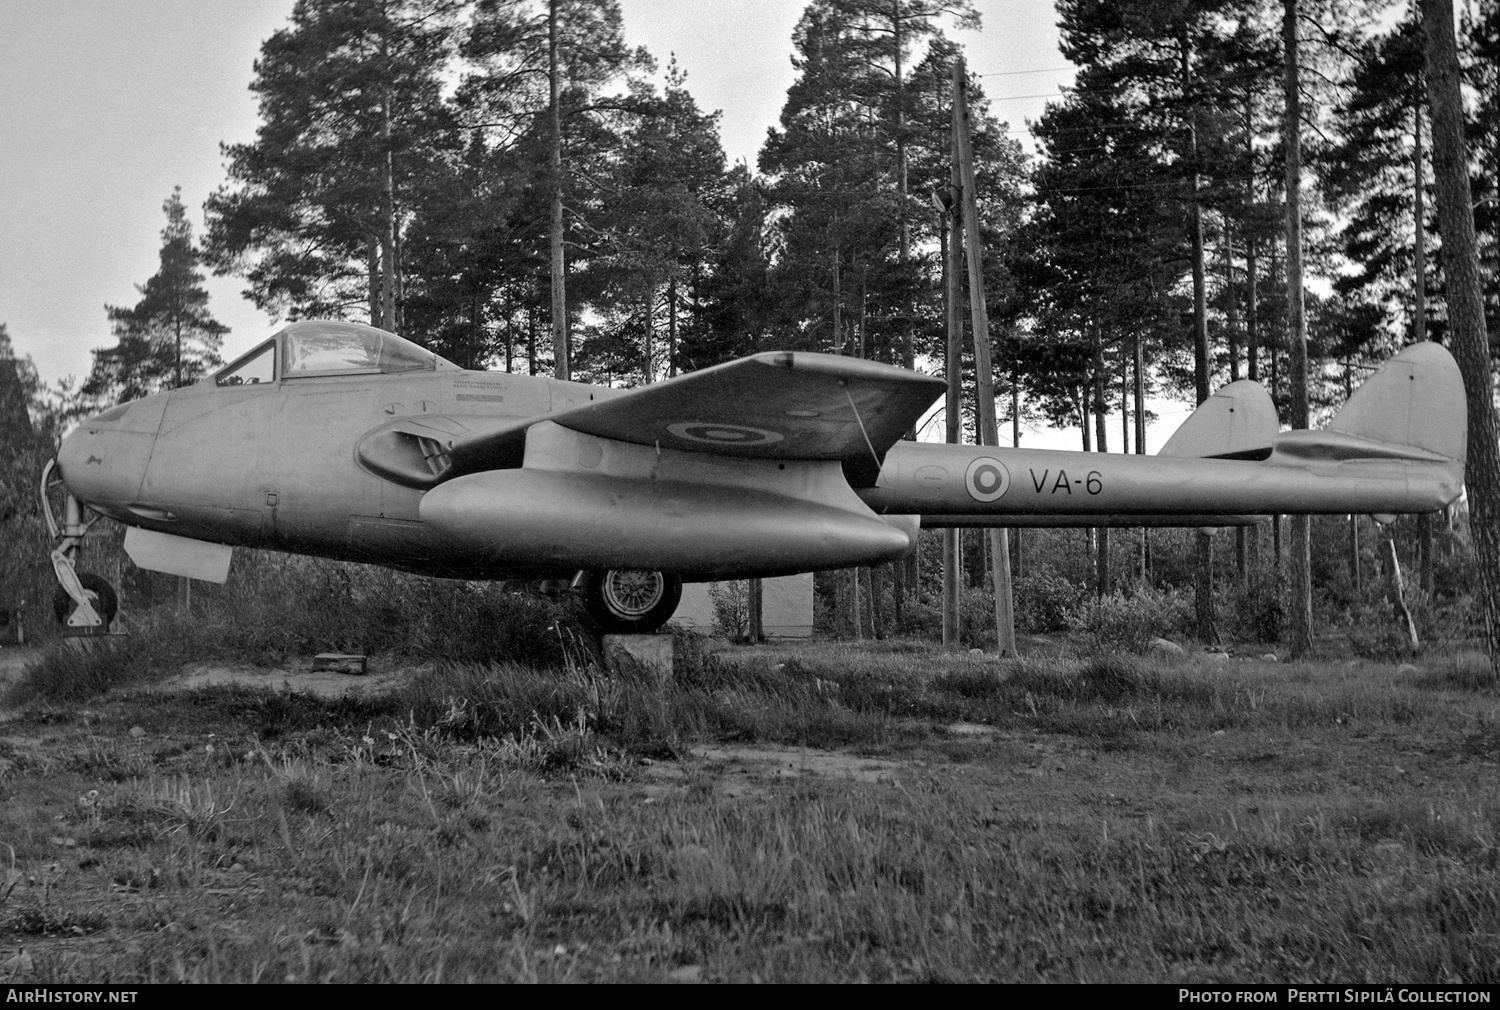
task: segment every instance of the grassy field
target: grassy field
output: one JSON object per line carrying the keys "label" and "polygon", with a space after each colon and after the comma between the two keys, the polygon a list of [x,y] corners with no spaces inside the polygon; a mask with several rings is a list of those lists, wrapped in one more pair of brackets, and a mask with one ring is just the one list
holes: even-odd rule
{"label": "grassy field", "polygon": [[708,648],[688,640],[672,685],[602,673],[581,650],[550,669],[437,661],[412,670],[388,697],[326,700],[284,690],[170,690],[146,653],[51,654],[10,692],[10,717],[0,728],[0,977],[42,981],[890,981],[1500,982],[1500,702],[1477,656],[1424,661],[1417,670],[1370,663],[1282,664],[1240,658],[974,660],[910,642]]}

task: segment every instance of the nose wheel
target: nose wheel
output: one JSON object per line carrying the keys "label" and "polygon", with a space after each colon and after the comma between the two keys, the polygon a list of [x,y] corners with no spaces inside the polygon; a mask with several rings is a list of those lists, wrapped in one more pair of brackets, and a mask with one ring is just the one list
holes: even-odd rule
{"label": "nose wheel", "polygon": [[583,585],[586,608],[594,624],[605,633],[630,634],[648,634],[660,628],[674,613],[680,600],[682,581],[677,574],[646,570],[614,569],[587,574]]}
{"label": "nose wheel", "polygon": [[[78,573],[77,577],[80,589],[94,612],[102,622],[102,627],[107,629],[113,621],[118,611],[117,595],[113,587],[104,578],[91,573]],[[73,618],[80,608],[67,589],[59,587],[53,598],[54,613],[59,623],[68,626],[73,625]]]}

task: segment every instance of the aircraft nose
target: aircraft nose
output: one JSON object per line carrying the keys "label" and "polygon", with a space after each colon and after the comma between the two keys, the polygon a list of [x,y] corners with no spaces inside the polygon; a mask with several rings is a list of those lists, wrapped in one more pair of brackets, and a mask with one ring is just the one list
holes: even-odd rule
{"label": "aircraft nose", "polygon": [[[70,492],[82,501],[108,511],[110,507],[127,504],[137,498],[155,437],[156,424],[146,423],[150,418],[139,416],[154,414],[158,424],[161,410],[153,410],[147,399],[136,403],[114,408],[82,423],[62,440],[57,456],[59,472]],[[141,405],[147,406],[143,412],[134,409]],[[130,419],[132,411],[139,415]]]}

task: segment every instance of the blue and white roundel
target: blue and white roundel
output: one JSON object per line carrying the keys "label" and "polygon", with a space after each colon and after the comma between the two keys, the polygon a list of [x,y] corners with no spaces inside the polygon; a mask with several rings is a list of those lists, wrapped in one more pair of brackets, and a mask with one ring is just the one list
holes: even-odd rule
{"label": "blue and white roundel", "polygon": [[1009,474],[1005,467],[999,460],[992,457],[980,456],[969,462],[965,475],[965,486],[970,497],[981,503],[989,503],[1000,499],[1008,489],[1010,481]]}
{"label": "blue and white roundel", "polygon": [[677,437],[690,441],[721,446],[743,446],[768,445],[783,440],[783,435],[773,431],[741,425],[712,422],[679,422],[668,425],[668,431]]}

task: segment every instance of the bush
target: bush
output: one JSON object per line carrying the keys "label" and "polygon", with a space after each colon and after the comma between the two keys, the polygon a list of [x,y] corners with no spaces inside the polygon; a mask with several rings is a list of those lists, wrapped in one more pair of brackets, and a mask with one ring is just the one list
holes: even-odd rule
{"label": "bush", "polygon": [[709,583],[708,590],[714,614],[715,629],[733,641],[744,641],[750,636],[750,610],[748,581],[726,581]]}
{"label": "bush", "polygon": [[1226,629],[1235,640],[1265,643],[1278,643],[1285,627],[1285,606],[1282,585],[1273,572],[1264,570],[1255,573],[1247,583],[1237,582],[1224,591],[1216,602],[1217,612],[1225,622]]}
{"label": "bush", "polygon": [[123,614],[122,623],[130,637],[84,652],[54,645],[15,688],[14,699],[80,700],[120,686],[163,679],[187,662],[222,659],[271,664],[321,651],[389,654],[477,663],[506,662],[532,667],[558,667],[595,658],[595,638],[583,632],[582,604],[572,596],[551,597],[494,583],[475,583],[427,578],[364,565],[241,551],[224,587],[194,583],[192,608],[180,607],[174,599]]}
{"label": "bush", "polygon": [[1084,636],[1086,651],[1094,653],[1141,652],[1148,648],[1153,639],[1178,633],[1191,619],[1191,604],[1185,591],[1168,590],[1140,587],[1128,596],[1118,591],[1102,598],[1087,598],[1065,613],[1067,628]]}
{"label": "bush", "polygon": [[1070,610],[1077,607],[1087,591],[1047,568],[1039,572],[1025,575],[1014,581],[1016,630],[1026,633],[1058,632],[1068,629],[1067,615]]}

